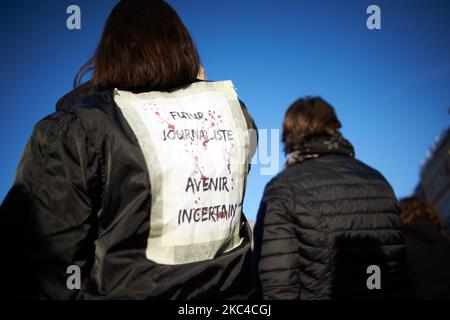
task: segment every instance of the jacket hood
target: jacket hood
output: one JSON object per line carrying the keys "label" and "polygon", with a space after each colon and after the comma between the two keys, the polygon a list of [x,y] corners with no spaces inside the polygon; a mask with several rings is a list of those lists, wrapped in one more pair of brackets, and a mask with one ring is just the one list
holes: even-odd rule
{"label": "jacket hood", "polygon": [[63,109],[68,103],[82,97],[95,93],[95,89],[91,81],[88,81],[75,88],[60,98],[56,104],[56,110],[59,111]]}

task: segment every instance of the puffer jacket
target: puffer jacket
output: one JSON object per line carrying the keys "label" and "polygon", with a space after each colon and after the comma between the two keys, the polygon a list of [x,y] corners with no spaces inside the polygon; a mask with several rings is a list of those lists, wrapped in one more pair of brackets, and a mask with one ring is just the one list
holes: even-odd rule
{"label": "puffer jacket", "polygon": [[[231,299],[248,298],[252,295],[251,232],[241,208],[250,159],[255,148],[254,141],[249,140],[247,129],[255,128],[254,122],[242,103],[238,100],[231,82],[198,82],[172,92],[135,94],[111,89],[97,93],[88,82],[59,100],[56,112],[43,119],[35,127],[21,159],[14,184],[1,206],[2,227],[1,242],[2,255],[9,261],[2,265],[4,278],[2,291],[8,298],[69,299]],[[187,126],[201,128],[211,123],[206,131],[182,129]],[[79,287],[75,278],[77,267],[81,269]],[[164,159],[151,150],[164,151]],[[189,105],[184,109],[174,108],[183,103]],[[197,112],[210,107],[210,114]],[[221,104],[231,107],[219,109]],[[174,123],[167,127],[167,119]],[[203,151],[208,156],[201,159]]]}
{"label": "puffer jacket", "polygon": [[[391,187],[380,173],[350,156],[339,154],[326,154],[321,157],[307,160],[285,169],[266,186],[255,229],[255,243],[261,294],[264,299],[353,299],[376,298],[411,298],[411,290],[405,267],[405,249],[396,197]],[[374,283],[368,278],[375,272],[367,268],[373,265],[380,267],[381,290],[369,289],[366,282]]]}

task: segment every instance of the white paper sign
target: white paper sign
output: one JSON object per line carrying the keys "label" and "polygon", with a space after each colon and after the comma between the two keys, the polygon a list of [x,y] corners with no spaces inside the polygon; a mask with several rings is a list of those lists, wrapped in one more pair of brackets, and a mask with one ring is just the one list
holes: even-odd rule
{"label": "white paper sign", "polygon": [[149,172],[152,192],[152,203],[150,215],[150,229],[146,254],[148,259],[161,264],[181,264],[211,259],[238,246],[241,241],[239,234],[243,194],[248,169],[249,139],[246,122],[231,80],[224,82],[199,82],[174,92],[152,92],[137,94],[117,90],[115,100],[136,136],[143,151]]}

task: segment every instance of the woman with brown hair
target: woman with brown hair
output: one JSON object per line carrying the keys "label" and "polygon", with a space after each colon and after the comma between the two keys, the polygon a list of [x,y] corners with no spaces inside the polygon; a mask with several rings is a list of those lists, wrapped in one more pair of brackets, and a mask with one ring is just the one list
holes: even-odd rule
{"label": "woman with brown hair", "polygon": [[416,197],[410,197],[400,201],[401,218],[405,226],[405,241],[407,256],[407,261],[408,269],[416,295],[420,299],[450,299],[450,240],[442,234],[443,225],[443,221],[437,211],[423,199]]}
{"label": "woman with brown hair", "polygon": [[[247,131],[255,127],[252,118],[238,98],[231,81],[215,82],[200,81],[204,76],[198,53],[188,31],[174,10],[163,0],[121,0],[111,11],[95,54],[80,71],[75,80],[76,88],[59,101],[55,112],[37,124],[22,157],[14,184],[1,207],[6,231],[2,233],[2,254],[8,257],[7,273],[10,280],[3,288],[10,296],[51,299],[207,299],[246,298],[251,295],[250,244],[250,230],[242,211],[245,183],[255,145]],[[80,86],[81,77],[90,70],[94,70],[92,80]]]}
{"label": "woman with brown hair", "polygon": [[[286,167],[266,186],[255,228],[255,245],[261,294],[264,299],[341,299],[404,298],[411,295],[406,272],[403,239],[397,201],[391,186],[380,173],[356,159],[353,147],[340,133],[341,124],[332,106],[320,97],[307,97],[295,101],[288,109],[284,120],[282,138],[287,156]],[[368,271],[375,267],[379,271],[378,280],[370,281]]]}

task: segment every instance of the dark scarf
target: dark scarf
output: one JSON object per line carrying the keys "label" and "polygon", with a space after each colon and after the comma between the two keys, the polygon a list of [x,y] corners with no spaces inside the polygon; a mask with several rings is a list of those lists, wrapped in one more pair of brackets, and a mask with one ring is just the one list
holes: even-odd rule
{"label": "dark scarf", "polygon": [[336,137],[332,136],[322,136],[315,138],[310,141],[304,143],[300,146],[291,152],[287,156],[288,158],[284,167],[287,168],[310,159],[318,158],[325,155],[337,154],[349,156],[354,158],[355,154],[354,149],[351,143],[340,135],[341,136]]}

